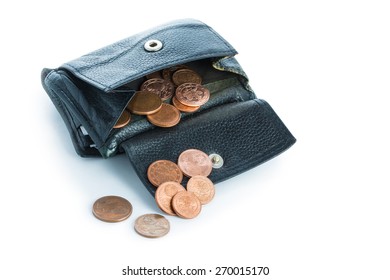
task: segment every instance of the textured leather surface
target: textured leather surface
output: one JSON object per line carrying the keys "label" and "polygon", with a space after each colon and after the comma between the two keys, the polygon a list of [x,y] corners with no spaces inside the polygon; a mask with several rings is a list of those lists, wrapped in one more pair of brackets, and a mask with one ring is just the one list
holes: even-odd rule
{"label": "textured leather surface", "polygon": [[192,148],[201,150],[208,154],[217,153],[225,160],[222,168],[213,170],[209,177],[213,182],[217,183],[239,174],[264,162],[281,153],[295,143],[295,139],[270,106],[263,100],[256,99],[247,101],[231,103],[217,107],[195,115],[176,126],[168,129],[156,128],[146,133],[140,134],[126,141],[122,145],[139,177],[153,196],[156,188],[150,184],[147,178],[147,168],[153,162],[160,159],[165,159],[177,162],[178,157],[182,151]]}
{"label": "textured leather surface", "polygon": [[[199,21],[191,19],[175,21],[141,33],[133,36],[64,64],[61,67],[73,73],[75,76],[104,91],[110,91],[128,82],[142,77],[151,72],[165,68],[173,65],[185,63],[193,60],[214,57],[234,56],[236,52],[233,47],[212,29],[203,23]],[[161,41],[164,47],[158,52],[149,52],[144,49],[144,44],[151,39],[156,39]]]}

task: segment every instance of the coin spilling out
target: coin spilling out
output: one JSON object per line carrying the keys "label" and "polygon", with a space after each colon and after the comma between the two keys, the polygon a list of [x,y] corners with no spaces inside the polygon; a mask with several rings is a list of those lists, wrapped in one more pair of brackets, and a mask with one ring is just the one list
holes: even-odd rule
{"label": "coin spilling out", "polygon": [[162,102],[161,98],[157,95],[151,92],[143,91],[139,91],[134,94],[127,107],[132,113],[140,115],[146,115],[155,113],[160,110],[162,106]]}
{"label": "coin spilling out", "polygon": [[195,218],[195,217],[199,215],[200,212],[202,207],[200,202],[199,200],[194,193],[186,191],[181,191],[183,192],[179,192],[173,197],[172,202],[172,207],[177,215],[182,218],[189,219]]}
{"label": "coin spilling out", "polygon": [[147,176],[150,182],[151,183],[156,187],[160,186],[162,183],[171,181],[179,183],[181,183],[183,176],[182,172],[178,166],[174,162],[167,160],[158,160],[149,165],[147,172]]}
{"label": "coin spilling out", "polygon": [[124,220],[128,218],[132,213],[132,207],[131,203],[127,200],[121,197],[117,196],[106,196],[98,199],[93,205],[93,213],[95,217],[103,221],[108,222],[119,222]]}
{"label": "coin spilling out", "polygon": [[170,215],[176,215],[172,207],[172,200],[173,196],[177,193],[182,191],[186,191],[184,187],[180,184],[176,182],[165,182],[158,187],[155,194],[155,199],[157,204],[161,210]]}
{"label": "coin spilling out", "polygon": [[214,185],[212,181],[206,177],[202,176],[194,176],[188,181],[187,186],[187,191],[194,193],[198,198],[200,201],[202,205],[209,203],[213,198],[215,194],[215,190]]}
{"label": "coin spilling out", "polygon": [[204,104],[208,101],[210,97],[210,93],[208,89],[199,84],[193,83],[184,83],[177,87],[176,91],[176,95],[175,95],[178,101],[183,104],[189,106],[200,106]]}
{"label": "coin spilling out", "polygon": [[145,91],[152,92],[159,96],[163,101],[168,99],[172,97],[175,91],[174,87],[172,83],[163,79],[155,78],[146,81],[142,84],[140,89],[141,91]]}
{"label": "coin spilling out", "polygon": [[145,237],[152,238],[156,238],[161,237],[165,235],[169,232],[170,228],[170,226],[169,222],[166,218],[161,215],[157,214],[146,214],[137,218],[135,222],[134,228],[137,233]]}
{"label": "coin spilling out", "polygon": [[192,70],[188,69],[180,69],[173,73],[172,78],[172,80],[176,86],[178,86],[185,83],[193,83],[200,84],[202,83],[202,79],[197,73]]}
{"label": "coin spilling out", "polygon": [[175,107],[169,104],[163,103],[161,109],[155,113],[147,115],[147,117],[148,121],[157,126],[162,127],[172,127],[179,123],[180,119],[180,114],[179,110]]}
{"label": "coin spilling out", "polygon": [[200,107],[201,106],[187,106],[179,102],[176,97],[173,97],[172,100],[172,104],[179,110],[183,112],[193,112],[197,111]]}
{"label": "coin spilling out", "polygon": [[212,169],[212,163],[208,155],[201,151],[196,149],[189,149],[182,152],[179,156],[178,161],[178,165],[181,170],[186,177],[191,177],[199,175],[207,177],[211,173]]}
{"label": "coin spilling out", "polygon": [[125,126],[130,122],[131,118],[131,117],[130,113],[126,110],[124,110],[122,114],[117,121],[113,128],[121,128]]}

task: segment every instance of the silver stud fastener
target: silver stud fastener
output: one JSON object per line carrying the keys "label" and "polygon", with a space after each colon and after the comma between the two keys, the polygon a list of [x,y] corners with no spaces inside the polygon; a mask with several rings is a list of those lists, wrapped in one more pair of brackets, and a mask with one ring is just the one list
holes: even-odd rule
{"label": "silver stud fastener", "polygon": [[160,50],[161,48],[162,50],[163,45],[161,41],[154,39],[150,40],[148,40],[144,45],[145,50],[151,52],[155,52]]}
{"label": "silver stud fastener", "polygon": [[216,154],[210,154],[209,157],[212,163],[212,167],[216,169],[221,168],[223,166],[224,162],[223,158],[220,155]]}

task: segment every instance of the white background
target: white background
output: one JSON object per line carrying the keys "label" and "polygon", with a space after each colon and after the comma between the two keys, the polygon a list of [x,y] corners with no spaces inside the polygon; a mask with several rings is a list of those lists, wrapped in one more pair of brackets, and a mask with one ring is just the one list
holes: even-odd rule
{"label": "white background", "polygon": [[[149,268],[173,267],[214,269],[218,266],[268,266],[271,274],[263,279],[390,279],[389,176],[390,139],[389,135],[390,53],[390,11],[388,1],[149,1],[14,1],[0,4],[1,47],[1,154],[0,223],[0,279],[152,279],[148,277],[121,276],[122,268],[145,266]],[[174,19],[196,17],[211,26],[231,43],[240,53],[237,58],[250,78],[250,83],[258,97],[268,101],[298,140],[294,146],[279,157],[232,179],[217,185],[215,198],[195,220],[184,220],[168,216],[172,231],[164,238],[152,240],[137,235],[132,228],[135,218],[144,213],[160,212],[153,199],[143,187],[124,155],[107,160],[97,158],[80,158],[75,153],[65,126],[40,84],[40,72],[43,67],[55,68],[67,61],[151,27]],[[92,203],[99,197],[110,194],[124,196],[133,204],[134,212],[128,220],[114,225],[96,220],[91,212]],[[191,279],[216,279],[210,274],[205,277],[187,277]],[[259,279],[252,276],[241,276],[230,279]]]}

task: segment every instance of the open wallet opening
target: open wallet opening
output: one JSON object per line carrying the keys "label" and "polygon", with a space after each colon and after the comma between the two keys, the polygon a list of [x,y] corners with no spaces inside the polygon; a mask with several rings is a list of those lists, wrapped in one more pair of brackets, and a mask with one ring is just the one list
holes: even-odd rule
{"label": "open wallet opening", "polygon": [[[149,164],[161,159],[177,162],[180,153],[189,149],[198,149],[209,155],[216,155],[224,163],[214,167],[209,177],[215,184],[256,166],[276,156],[294,144],[296,140],[267,102],[257,98],[248,83],[248,78],[234,57],[237,53],[234,48],[209,26],[197,20],[186,19],[174,21],[135,35],[66,63],[56,69],[43,69],[42,74],[42,83],[44,88],[64,120],[76,151],[81,156],[100,156],[106,159],[124,151],[145,186],[153,196],[157,188],[148,181],[147,172]],[[169,127],[156,126],[145,115],[130,113],[132,100],[148,80],[153,79],[165,80],[171,84],[168,89],[174,93],[164,97],[162,103],[171,104],[175,102],[175,89],[180,88],[180,80],[188,83],[186,72],[195,73],[201,87],[207,91],[207,102],[189,111],[180,111],[180,121]],[[117,126],[125,112],[132,118],[123,125]],[[184,69],[182,77],[174,73]]]}

